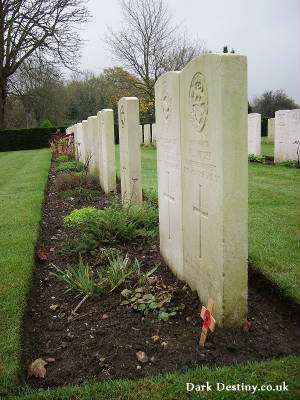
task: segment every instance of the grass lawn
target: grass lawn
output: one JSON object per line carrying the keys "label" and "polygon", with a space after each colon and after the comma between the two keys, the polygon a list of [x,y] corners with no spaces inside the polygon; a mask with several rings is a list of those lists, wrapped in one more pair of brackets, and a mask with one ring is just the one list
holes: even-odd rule
{"label": "grass lawn", "polygon": [[47,178],[51,154],[49,150],[24,151],[0,153],[0,208],[1,212],[0,229],[0,399],[1,397],[1,390],[8,393],[18,382],[17,374],[19,369],[21,349],[20,340],[20,326],[24,310],[26,306],[26,295],[30,286],[33,263],[34,248],[38,232],[38,225],[41,215],[41,206],[44,195],[44,190]]}
{"label": "grass lawn", "polygon": [[261,142],[261,154],[264,155],[272,157],[274,156],[274,144],[267,144],[267,137],[262,137]]}
{"label": "grass lawn", "polygon": [[[249,257],[255,267],[280,286],[286,294],[299,302],[299,274],[300,254],[299,250],[300,236],[299,228],[300,170],[293,169],[281,166],[272,166],[255,163],[249,163],[249,171],[248,175],[249,183]],[[142,173],[143,187],[147,189],[154,187],[157,191],[157,176],[156,153],[154,148],[141,147],[142,159]],[[116,155],[117,167],[119,170],[119,149],[117,145]],[[265,144],[265,146],[274,146]]]}
{"label": "grass lawn", "polygon": [[[27,151],[0,153],[0,208],[2,216],[0,230],[0,377],[0,398],[23,400],[43,399],[48,400],[80,399],[87,400],[98,399],[117,400],[195,399],[200,397],[198,392],[186,393],[186,383],[203,384],[208,381],[213,390],[201,393],[201,399],[296,399],[299,395],[299,357],[293,357],[214,369],[202,368],[190,369],[184,374],[177,372],[140,380],[129,381],[125,380],[111,381],[103,383],[90,383],[77,387],[64,387],[54,390],[31,391],[26,385],[19,387],[17,375],[20,365],[20,322],[26,306],[26,294],[29,288],[33,264],[33,250],[36,239],[41,211],[41,204],[49,166],[50,154],[48,150]],[[281,385],[284,380],[288,386],[288,391],[283,394],[271,391],[257,391],[254,395],[247,392],[226,391],[218,392],[215,384],[219,382],[231,385],[244,382],[249,385]],[[147,166],[144,183],[146,187],[156,186],[156,152],[152,149],[142,149],[143,167]],[[292,170],[286,168],[286,174]],[[288,193],[293,191],[294,184]],[[278,170],[285,171],[281,166]]]}

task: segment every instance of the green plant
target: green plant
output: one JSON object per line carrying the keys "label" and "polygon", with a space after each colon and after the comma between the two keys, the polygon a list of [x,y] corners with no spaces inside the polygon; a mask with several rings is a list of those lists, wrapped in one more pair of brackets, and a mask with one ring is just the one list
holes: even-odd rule
{"label": "green plant", "polygon": [[55,161],[58,162],[62,162],[69,161],[69,156],[67,155],[63,155],[56,157]]}
{"label": "green plant", "polygon": [[73,198],[79,197],[86,200],[89,200],[93,198],[101,195],[101,192],[99,191],[82,188],[77,188],[75,189],[67,190],[59,194],[60,199],[64,200],[65,199],[72,197]]}
{"label": "green plant", "polygon": [[49,120],[47,119],[43,121],[40,125],[41,128],[49,128],[53,127],[53,126]]}
{"label": "green plant", "polygon": [[75,267],[68,265],[65,271],[63,271],[58,267],[53,264],[52,265],[58,273],[54,273],[55,276],[64,282],[65,282],[68,287],[66,293],[74,289],[88,296],[92,296],[94,293],[95,287],[94,274],[88,264],[84,265],[81,255],[79,257],[79,263],[78,267]]}
{"label": "green plant", "polygon": [[139,286],[143,286],[147,285],[148,279],[158,268],[160,264],[156,264],[152,269],[146,272],[142,272],[141,269],[141,263],[136,259],[135,258],[135,263],[134,265],[136,273],[138,278],[138,282]]}
{"label": "green plant", "polygon": [[69,215],[64,218],[64,225],[67,227],[72,227],[79,226],[91,220],[93,221],[95,219],[99,217],[103,214],[104,211],[102,210],[97,209],[93,207],[89,206],[81,209],[76,209],[72,211]]}
{"label": "green plant", "polygon": [[72,161],[64,162],[58,165],[58,166],[55,170],[55,172],[70,171],[76,171],[78,172],[84,169],[84,165],[83,163],[76,160],[77,161]]}
{"label": "green plant", "polygon": [[111,290],[112,291],[125,282],[126,278],[132,276],[135,270],[134,265],[131,264],[128,255],[124,257],[112,253],[112,255],[107,257],[109,257],[109,267],[105,272],[105,276]]}
{"label": "green plant", "polygon": [[133,310],[142,311],[144,315],[148,315],[151,312],[156,313],[158,320],[164,321],[168,321],[170,317],[175,316],[177,312],[184,309],[184,303],[177,306],[171,304],[172,292],[169,288],[162,290],[157,294],[145,293],[145,288],[139,287],[135,290],[125,289],[120,293],[125,299],[119,304],[130,306]]}
{"label": "green plant", "polygon": [[85,188],[90,189],[97,186],[97,178],[94,176],[88,173],[85,170],[80,172],[73,172],[69,171],[61,172],[57,175],[56,180],[56,187],[59,192],[74,189],[79,189],[81,190]]}
{"label": "green plant", "polygon": [[263,155],[261,155],[249,154],[248,157],[248,161],[253,162],[261,163],[265,163],[266,159],[267,158]]}

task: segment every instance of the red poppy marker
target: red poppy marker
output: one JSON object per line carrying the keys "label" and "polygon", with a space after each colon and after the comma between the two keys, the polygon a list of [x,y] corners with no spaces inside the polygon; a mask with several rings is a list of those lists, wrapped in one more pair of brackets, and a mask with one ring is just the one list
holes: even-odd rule
{"label": "red poppy marker", "polygon": [[204,347],[207,336],[208,330],[209,329],[213,332],[215,328],[216,323],[215,319],[211,316],[213,310],[214,302],[211,298],[210,300],[209,298],[207,307],[206,309],[203,305],[201,311],[201,318],[204,320],[201,334],[199,342],[199,347]]}

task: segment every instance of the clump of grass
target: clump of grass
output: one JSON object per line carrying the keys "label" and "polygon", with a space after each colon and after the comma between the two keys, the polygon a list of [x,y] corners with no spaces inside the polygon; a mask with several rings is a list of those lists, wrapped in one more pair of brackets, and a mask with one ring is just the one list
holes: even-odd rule
{"label": "clump of grass", "polygon": [[64,200],[65,199],[72,197],[73,198],[79,197],[86,200],[90,200],[93,198],[101,195],[101,192],[99,191],[82,188],[79,188],[75,189],[67,190],[59,194],[60,199]]}
{"label": "clump of grass", "polygon": [[265,163],[266,159],[265,155],[261,155],[249,154],[248,157],[248,161],[253,162],[261,163]]}
{"label": "clump of grass", "polygon": [[294,160],[287,160],[289,161],[285,161],[278,163],[278,165],[283,166],[290,168],[300,168],[300,165],[298,161]]}
{"label": "clump of grass", "polygon": [[82,162],[76,161],[66,161],[68,162],[63,162],[60,164],[58,166],[55,170],[55,172],[70,171],[76,171],[78,172],[83,170],[85,166]]}

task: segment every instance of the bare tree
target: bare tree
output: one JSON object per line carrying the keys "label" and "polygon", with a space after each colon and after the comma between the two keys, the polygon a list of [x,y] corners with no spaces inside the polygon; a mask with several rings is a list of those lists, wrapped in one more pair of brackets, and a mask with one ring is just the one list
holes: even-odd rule
{"label": "bare tree", "polygon": [[78,25],[87,21],[89,17],[88,11],[85,6],[86,0],[0,0],[0,129],[4,127],[4,112],[5,104],[8,92],[8,81],[30,56],[40,57],[45,63],[47,60],[54,59],[69,68],[75,67],[78,60],[81,42],[77,29]]}
{"label": "bare tree", "polygon": [[[105,40],[116,61],[120,62],[123,67],[138,77],[144,85],[144,89],[149,98],[153,100],[154,94],[154,85],[159,76],[168,68],[174,69],[174,66],[180,68],[199,51],[188,43],[185,36],[181,40],[175,35],[179,28],[173,25],[167,8],[164,4],[162,0],[120,0],[124,20],[121,30],[116,32],[109,28],[109,32]],[[172,59],[176,53],[176,62],[174,63]]]}

